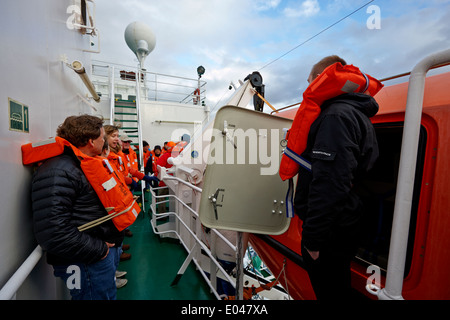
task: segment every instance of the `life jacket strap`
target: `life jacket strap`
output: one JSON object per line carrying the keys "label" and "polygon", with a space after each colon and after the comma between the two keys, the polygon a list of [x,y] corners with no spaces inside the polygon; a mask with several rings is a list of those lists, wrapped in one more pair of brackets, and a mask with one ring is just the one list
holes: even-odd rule
{"label": "life jacket strap", "polygon": [[[288,218],[293,218],[294,216],[294,185],[293,178],[290,178],[288,182],[288,190],[286,196],[286,214]],[[311,163],[307,160],[290,149],[286,147],[284,151],[284,154],[304,168],[308,170],[308,171],[312,171]]]}
{"label": "life jacket strap", "polygon": [[[133,206],[137,200],[133,200],[133,201],[129,207],[122,211],[117,213],[113,212],[108,214],[109,215],[104,216],[92,221],[82,225],[77,228],[81,232],[96,226],[107,221],[123,214],[133,209],[134,211]],[[138,212],[132,212],[137,216]]]}
{"label": "life jacket strap", "polygon": [[286,216],[289,218],[293,218],[294,216],[294,205],[293,201],[294,189],[293,178],[290,178],[288,181],[288,190],[286,195],[286,199],[285,204],[286,202]]}
{"label": "life jacket strap", "polygon": [[365,93],[369,87],[370,81],[368,77],[365,73],[361,72],[361,73],[364,77],[366,81],[366,83],[364,88],[361,92],[360,90],[361,93]]}

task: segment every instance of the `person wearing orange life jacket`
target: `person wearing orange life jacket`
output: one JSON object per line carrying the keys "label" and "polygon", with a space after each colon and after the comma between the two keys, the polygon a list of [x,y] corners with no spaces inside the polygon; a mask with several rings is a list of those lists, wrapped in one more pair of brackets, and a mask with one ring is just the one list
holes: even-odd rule
{"label": "person wearing orange life jacket", "polygon": [[162,154],[161,147],[160,145],[155,145],[154,149],[151,151],[152,155],[152,169],[153,173],[157,174],[157,166],[156,168],[157,161]]}
{"label": "person wearing orange life jacket", "polygon": [[152,158],[152,154],[149,149],[149,145],[147,141],[143,140],[142,144],[143,144],[144,153],[143,160],[143,165],[145,169],[147,167],[147,163],[150,158]]}
{"label": "person wearing orange life jacket", "polygon": [[346,64],[345,60],[337,56],[328,56],[314,65],[308,78],[309,85],[303,94],[304,98],[294,119],[288,138],[288,147],[285,151],[280,166],[280,176],[285,179],[298,174],[294,205],[295,212],[303,222],[301,245],[302,257],[317,299],[323,300],[336,299],[349,299],[351,293],[350,274],[350,263],[356,252],[360,217],[364,210],[354,188],[372,166],[378,157],[378,147],[374,128],[369,118],[377,113],[378,105],[373,97],[383,86],[379,81],[361,72],[358,68]]}
{"label": "person wearing orange life jacket", "polygon": [[[172,157],[172,153],[173,149],[176,145],[175,142],[171,141],[170,141],[166,143],[165,148],[166,152],[160,156],[156,163],[157,165],[158,166],[167,168],[167,169],[172,167],[172,164],[168,163],[168,158]],[[162,181],[160,181],[159,186],[165,186],[165,183]]]}
{"label": "person wearing orange life jacket", "polygon": [[[79,231],[85,231],[110,219],[111,219],[119,231],[121,231],[133,223],[141,210],[126,185],[122,175],[106,158],[108,156],[109,146],[105,139],[101,156],[97,156],[91,157],[84,154],[66,140],[59,137],[47,140],[36,143],[30,143],[22,146],[22,160],[24,165],[34,164],[53,157],[63,154],[65,149],[71,150],[76,157],[81,161],[80,166],[87,179],[96,192],[105,208],[108,210],[108,215],[78,227]],[[127,279],[118,279],[126,274],[126,272],[120,271],[116,271],[116,284],[117,288],[123,287],[127,283]],[[123,245],[119,248],[120,260],[126,260],[132,256],[120,251],[128,245]],[[117,268],[119,259],[116,259],[115,263]]]}
{"label": "person wearing orange life jacket", "polygon": [[[122,251],[130,249],[130,245],[122,244],[121,251],[119,249],[120,258],[115,261],[116,273],[115,271],[116,285],[117,289],[124,287],[127,284],[128,280],[122,278],[128,273],[125,271],[119,271],[118,269],[119,261],[127,260],[131,258],[131,254]],[[108,140],[105,134],[105,139],[103,147],[101,156],[109,160],[112,158],[108,159],[110,152],[111,154]],[[125,184],[124,176],[120,173],[118,168],[115,168],[113,164],[114,169],[118,175],[116,175],[119,180]]]}
{"label": "person wearing orange life jacket", "polygon": [[[143,143],[144,154],[143,158],[144,168],[144,173],[149,176],[153,175],[156,171],[154,169],[153,162],[154,164],[153,154],[149,149],[149,145],[147,141],[144,140]],[[157,181],[152,181],[154,182],[150,183],[146,181],[146,188],[147,190],[149,186],[155,187],[159,186]]]}
{"label": "person wearing orange life jacket", "polygon": [[[154,176],[148,176],[132,167],[127,165],[127,157],[122,151],[121,144],[120,146],[121,141],[119,137],[119,129],[117,126],[109,125],[104,125],[105,133],[105,138],[108,142],[111,151],[108,156],[108,158],[118,171],[122,174],[126,184],[130,187],[131,191],[138,189],[138,184],[133,178],[133,177],[139,180],[144,180],[150,183],[155,183],[160,182],[158,178]],[[121,256],[121,260],[129,259],[131,255],[123,253]],[[128,229],[125,229],[125,236],[132,236],[132,232]],[[126,138],[127,142],[129,140]]]}
{"label": "person wearing orange life jacket", "polygon": [[155,176],[149,176],[139,171],[139,166],[136,152],[130,147],[131,140],[127,135],[122,135],[120,138],[122,142],[122,151],[124,155],[125,159],[125,165],[128,169],[128,171],[132,176],[135,181],[143,180],[149,183],[155,182],[159,182],[159,179]]}
{"label": "person wearing orange life jacket", "polygon": [[168,141],[165,146],[166,152],[159,157],[157,161],[157,165],[167,168],[171,168],[173,164],[169,164],[167,160],[171,157],[177,157],[183,150],[187,143],[186,141],[180,141],[178,142]]}
{"label": "person wearing orange life jacket", "polygon": [[139,170],[139,165],[137,155],[135,151],[131,148],[131,144],[132,140],[126,135],[122,135],[121,134],[120,139],[122,142],[122,152],[124,153],[125,157],[125,161],[128,168],[129,169],[133,168],[131,169]]}
{"label": "person wearing orange life jacket", "polygon": [[[143,140],[142,143],[144,151],[143,158],[143,165],[145,169],[147,167],[147,163],[150,157],[151,159],[152,155],[152,154],[150,150],[149,149],[149,145],[147,141]],[[137,151],[139,150],[139,146],[135,146],[135,147]],[[144,170],[145,174],[146,173],[150,171]],[[137,157],[137,152],[136,155]],[[153,173],[152,171],[151,173]]]}
{"label": "person wearing orange life jacket", "polygon": [[[108,141],[111,151],[108,157],[115,166],[123,174],[126,184],[130,186],[131,190],[137,190],[138,186],[136,181],[143,180],[150,183],[155,182],[153,181],[159,182],[156,176],[150,176],[146,175],[138,170],[137,167],[137,159],[136,154],[132,151],[135,155],[130,157],[121,150],[123,150],[120,145],[119,128],[115,126],[109,125],[105,125],[106,138]],[[131,141],[127,136],[123,136],[127,140],[125,146],[128,142],[128,148]],[[129,159],[134,159],[135,156],[136,159],[134,162],[136,165],[132,165],[133,161],[129,161]]]}
{"label": "person wearing orange life jacket", "polygon": [[[174,165],[171,164],[167,162],[168,158],[172,157],[172,151],[176,144],[172,141],[170,141],[165,143],[165,146],[166,152],[159,157],[156,163],[156,165],[161,167],[170,168]],[[163,188],[158,190],[158,196],[162,196],[167,195],[169,194],[169,190],[167,188]],[[158,204],[158,213],[162,213],[166,212],[166,204],[164,203],[160,203],[162,204]],[[159,183],[159,187],[164,187],[167,185],[161,180]],[[158,200],[162,202],[162,199]]]}
{"label": "person wearing orange life jacket", "polygon": [[167,147],[168,141],[166,141],[163,143],[163,147],[161,151],[161,155],[162,155],[168,151]]}
{"label": "person wearing orange life jacket", "polygon": [[65,283],[73,272],[69,271],[69,267],[78,266],[80,286],[69,290],[73,300],[98,299],[103,300],[116,299],[115,269],[114,265],[118,255],[118,248],[123,240],[123,232],[118,230],[111,219],[84,231],[79,231],[78,226],[108,215],[106,210],[94,188],[90,183],[80,166],[80,161],[73,151],[77,150],[95,162],[95,157],[101,154],[104,141],[103,120],[97,117],[86,115],[68,117],[57,129],[57,135],[71,143],[76,149],[62,147],[62,151],[46,160],[38,167],[33,176],[31,191],[34,233],[38,243],[46,252],[47,262],[53,266],[55,276],[62,278]]}
{"label": "person wearing orange life jacket", "polygon": [[175,145],[172,150],[172,154],[175,154],[177,156],[181,153],[188,143],[187,141],[183,141],[183,140],[175,143]]}
{"label": "person wearing orange life jacket", "polygon": [[[132,178],[127,165],[125,161],[125,156],[122,152],[120,143],[121,143],[119,136],[119,129],[117,126],[109,125],[104,125],[105,133],[105,141],[109,144],[110,151],[107,156],[107,158],[118,172],[121,174],[121,178],[125,181],[126,185],[131,186],[131,191],[137,188],[137,184]],[[123,261],[131,259],[131,253],[121,252],[120,261]],[[124,232],[127,237],[131,237],[133,235],[129,228],[125,228]],[[130,248],[129,244],[123,244],[122,251],[126,251]]]}
{"label": "person wearing orange life jacket", "polygon": [[119,129],[117,126],[109,125],[104,125],[105,133],[105,139],[108,143],[110,150],[107,158],[122,175],[127,185],[130,185],[133,181],[129,174],[128,166],[126,164],[125,159],[125,155],[122,153],[121,142],[119,138]]}

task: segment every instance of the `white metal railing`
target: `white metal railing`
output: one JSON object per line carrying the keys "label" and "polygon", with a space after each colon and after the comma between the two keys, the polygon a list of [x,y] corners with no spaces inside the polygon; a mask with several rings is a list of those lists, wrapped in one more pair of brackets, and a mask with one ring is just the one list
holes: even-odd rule
{"label": "white metal railing", "polygon": [[115,76],[115,70],[114,66],[111,66],[109,70],[109,87],[110,111],[110,119],[109,123],[110,125],[114,125],[115,107],[115,92],[114,88]]}
{"label": "white metal railing", "polygon": [[[143,70],[141,78],[141,84],[144,99],[148,100],[172,102],[185,104],[204,105],[206,97],[206,82],[202,80],[184,77],[174,76],[165,74],[150,72]],[[114,68],[114,84],[117,89],[115,90],[116,94],[127,91],[134,92],[135,86],[135,82],[138,78],[137,73],[138,73],[137,66],[130,66],[94,60],[92,62],[92,71],[93,81],[98,91],[105,95],[110,94],[111,73],[110,68]],[[122,100],[128,100],[132,93],[124,93]],[[197,88],[200,92],[196,93]]]}
{"label": "white metal railing", "polygon": [[[177,177],[171,176],[165,176],[164,179],[167,180],[174,180],[179,182],[185,185],[186,185],[192,189],[201,193],[202,193],[202,189],[188,182]],[[197,214],[194,210],[193,212],[196,214]]]}
{"label": "white metal railing", "polygon": [[42,248],[38,245],[13,275],[3,287],[0,291],[0,300],[10,300],[15,298],[16,293],[26,279],[37,264],[41,258],[43,253]]}
{"label": "white metal railing", "polygon": [[[172,212],[156,213],[156,209],[157,205],[167,202],[171,200],[155,201],[156,199],[171,198],[175,200],[190,212],[190,214],[194,215],[198,224],[200,223],[199,216],[197,212],[175,195],[172,194],[156,195],[154,191],[164,189],[169,187],[164,187],[160,188],[149,188],[153,199],[150,207],[152,214],[151,225],[154,233],[160,235],[170,233],[175,234],[175,235],[189,254],[180,270],[178,275],[182,274],[190,261],[194,262],[194,263],[204,279],[217,299],[221,299],[216,287],[216,279],[217,269],[221,271],[224,276],[231,285],[236,288],[235,280],[231,278],[223,268],[214,255],[214,248],[209,248],[186,223],[177,212]],[[156,224],[158,220],[172,215],[188,232],[191,237],[195,240],[195,244],[190,249],[185,240],[175,228],[163,231],[159,231]],[[195,251],[201,248],[206,254],[212,263],[210,265],[210,277],[209,279],[199,262],[195,256]],[[211,229],[211,231],[236,253],[236,246],[215,229]],[[175,177],[166,177],[163,179],[175,180],[179,181],[197,191],[201,192],[201,189],[185,181]]]}
{"label": "white metal railing", "polygon": [[[199,218],[199,216],[197,212],[190,207],[177,197],[173,195],[167,195],[157,196],[151,191],[162,189],[168,187],[162,187],[158,188],[151,188],[150,190],[152,194],[152,198],[153,196],[156,198],[169,197],[167,196],[173,197],[177,200],[185,207],[190,211],[197,217],[195,218]],[[164,179],[167,180],[175,180],[184,184],[197,191],[201,193],[202,189],[192,184],[177,177],[171,176],[165,176]],[[216,235],[220,238],[234,251],[236,251],[236,246],[234,245],[226,238],[219,232],[215,229],[212,229],[215,234]],[[152,201],[151,209],[152,207],[152,212],[156,212],[156,208],[155,210],[156,205]],[[164,202],[168,202],[170,200],[168,200]],[[161,201],[157,204],[162,203]]]}
{"label": "white metal railing", "polygon": [[[137,122],[138,144],[139,150],[143,150],[142,124],[142,116],[140,99],[141,91],[140,85],[138,79],[140,79],[142,70],[138,69],[137,72],[138,77],[136,77],[135,85],[136,95],[136,106]],[[141,172],[145,171],[144,170],[145,165],[143,160],[144,158],[144,152],[139,152],[139,162],[141,165]],[[144,187],[145,187],[144,183],[141,183],[141,200],[143,204],[144,202]]]}

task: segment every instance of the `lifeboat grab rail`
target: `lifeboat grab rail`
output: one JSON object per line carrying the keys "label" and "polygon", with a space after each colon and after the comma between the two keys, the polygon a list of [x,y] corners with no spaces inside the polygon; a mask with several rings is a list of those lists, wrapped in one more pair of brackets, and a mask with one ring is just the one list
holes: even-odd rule
{"label": "lifeboat grab rail", "polygon": [[434,66],[450,62],[450,49],[449,49],[429,55],[416,64],[411,72],[408,89],[403,133],[399,169],[397,189],[396,194],[387,270],[385,287],[382,289],[367,284],[366,288],[370,293],[375,295],[382,300],[403,300],[402,293],[407,246],[410,221],[416,164],[422,112],[426,73]]}

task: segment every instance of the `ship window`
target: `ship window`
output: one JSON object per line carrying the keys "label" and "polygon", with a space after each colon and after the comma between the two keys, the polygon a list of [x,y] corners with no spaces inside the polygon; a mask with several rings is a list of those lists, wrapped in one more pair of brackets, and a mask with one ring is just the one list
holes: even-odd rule
{"label": "ship window", "polygon": [[[403,123],[393,123],[389,124],[376,124],[375,128],[379,147],[379,158],[371,171],[357,189],[365,207],[363,218],[361,244],[355,259],[360,263],[369,265],[373,264],[378,266],[386,272],[389,249],[397,183],[403,127]],[[420,132],[419,145],[417,159],[415,185],[414,185],[412,209],[405,270],[405,276],[408,275],[411,264],[420,191],[423,169],[426,142],[427,136],[425,129],[422,125]]]}

